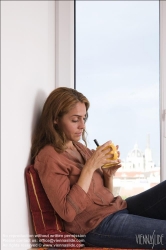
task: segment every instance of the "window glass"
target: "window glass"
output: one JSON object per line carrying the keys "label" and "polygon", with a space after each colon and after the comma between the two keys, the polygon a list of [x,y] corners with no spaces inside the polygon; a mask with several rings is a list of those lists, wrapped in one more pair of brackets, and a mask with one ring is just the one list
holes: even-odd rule
{"label": "window glass", "polygon": [[86,129],[88,133],[87,139],[89,148],[97,148],[93,140],[97,139],[100,145],[109,140],[117,144],[121,153],[122,167],[117,171],[114,182],[115,186],[115,193],[127,197],[147,189],[157,184],[160,180],[160,154],[159,121],[159,1],[76,1],[76,21],[76,89],[84,94],[89,100],[91,104]]}

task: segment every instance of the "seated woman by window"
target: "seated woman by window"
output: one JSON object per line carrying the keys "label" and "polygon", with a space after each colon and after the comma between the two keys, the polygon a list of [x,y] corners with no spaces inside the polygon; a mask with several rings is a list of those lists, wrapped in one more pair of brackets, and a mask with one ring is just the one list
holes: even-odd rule
{"label": "seated woman by window", "polygon": [[[43,187],[54,209],[64,221],[65,230],[74,234],[86,234],[85,241],[87,246],[106,247],[152,248],[152,241],[146,241],[144,245],[139,240],[139,235],[165,235],[160,242],[155,242],[153,248],[157,249],[166,248],[166,181],[142,193],[124,200],[121,196],[114,197],[113,192],[113,177],[115,173],[121,166],[119,147],[116,146],[118,153],[118,159],[114,160],[109,147],[111,141],[108,141],[95,150],[91,150],[86,146],[85,127],[88,116],[88,111],[90,104],[87,98],[81,93],[73,89],[64,87],[60,87],[52,91],[45,102],[40,119],[33,137],[31,152],[32,158],[32,162],[39,175]],[[81,138],[85,143],[85,145],[79,142]]]}

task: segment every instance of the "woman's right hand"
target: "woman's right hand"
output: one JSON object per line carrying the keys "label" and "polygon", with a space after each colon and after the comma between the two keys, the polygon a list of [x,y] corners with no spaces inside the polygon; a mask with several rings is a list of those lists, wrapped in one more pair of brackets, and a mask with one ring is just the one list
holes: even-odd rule
{"label": "woman's right hand", "polygon": [[105,164],[107,164],[112,163],[113,159],[112,161],[110,157],[108,157],[108,153],[110,153],[110,149],[109,146],[106,150],[105,148],[111,144],[113,142],[109,141],[100,146],[95,150],[93,154],[87,161],[84,167],[84,168],[88,168],[90,171],[90,168],[93,172],[94,171],[99,168],[100,168]]}
{"label": "woman's right hand", "polygon": [[106,149],[105,148],[111,144],[111,141],[109,141],[104,144],[96,149],[92,155],[87,161],[82,170],[79,178],[77,183],[87,194],[92,178],[93,174],[95,170],[100,168],[105,164],[110,163],[114,160],[109,159],[107,154],[110,152],[110,148]]}

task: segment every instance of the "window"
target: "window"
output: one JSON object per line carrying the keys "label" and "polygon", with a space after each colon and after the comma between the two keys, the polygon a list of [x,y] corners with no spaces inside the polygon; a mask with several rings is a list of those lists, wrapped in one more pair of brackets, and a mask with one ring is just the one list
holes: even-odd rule
{"label": "window", "polygon": [[[116,144],[120,145],[121,158],[123,167],[118,171],[114,182],[116,187],[119,187],[119,194],[125,197],[138,193],[156,184],[160,181],[160,140],[159,117],[159,1],[76,1],[76,77],[76,89],[86,95],[90,101],[91,105],[87,124],[88,138],[88,145],[91,149],[96,147],[93,141],[95,138],[101,144],[111,139]],[[129,182],[132,188],[128,188]],[[139,181],[143,179],[146,181]]]}

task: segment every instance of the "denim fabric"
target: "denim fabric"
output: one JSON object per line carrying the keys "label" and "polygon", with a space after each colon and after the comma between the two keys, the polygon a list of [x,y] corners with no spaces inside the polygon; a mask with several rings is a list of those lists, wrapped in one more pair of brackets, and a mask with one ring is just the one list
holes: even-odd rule
{"label": "denim fabric", "polygon": [[149,217],[157,219],[165,219],[166,221],[166,181],[163,181],[163,182],[148,190],[137,195],[130,197],[126,199],[127,203],[127,208],[131,214],[139,215],[147,217]]}
{"label": "denim fabric", "polygon": [[94,229],[87,234],[85,240],[87,246],[109,247],[126,248],[138,248],[161,249],[166,249],[166,180],[156,186],[138,195],[126,199],[128,206],[128,208],[115,213],[108,216]]}

